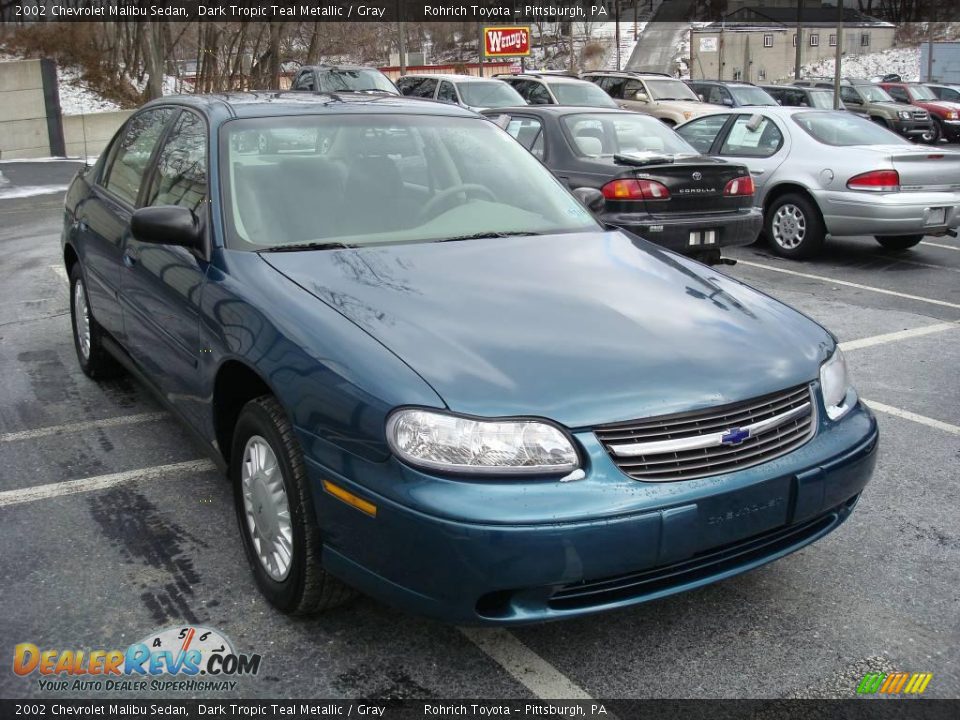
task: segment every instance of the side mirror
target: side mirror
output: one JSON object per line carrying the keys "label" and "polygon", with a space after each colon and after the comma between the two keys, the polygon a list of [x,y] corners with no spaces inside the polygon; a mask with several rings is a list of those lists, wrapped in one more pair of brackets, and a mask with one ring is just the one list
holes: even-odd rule
{"label": "side mirror", "polygon": [[649,97],[645,92],[641,91],[636,91],[633,95],[633,100],[640,102],[649,102]]}
{"label": "side mirror", "polygon": [[733,101],[732,99],[728,97],[724,97],[723,99],[722,97],[722,104],[725,106],[732,107],[733,105]]}
{"label": "side mirror", "polygon": [[572,191],[575,197],[594,214],[602,213],[605,207],[605,199],[602,193],[598,190],[594,188],[584,187],[579,187]]}
{"label": "side mirror", "polygon": [[203,235],[199,220],[192,211],[184,207],[167,205],[141,208],[135,211],[131,219],[131,232],[135,239],[147,243],[180,246],[192,249],[201,249]]}

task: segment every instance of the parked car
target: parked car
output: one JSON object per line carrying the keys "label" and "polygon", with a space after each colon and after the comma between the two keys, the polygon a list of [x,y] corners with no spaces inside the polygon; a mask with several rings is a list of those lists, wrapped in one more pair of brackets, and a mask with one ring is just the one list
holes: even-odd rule
{"label": "parked car", "polygon": [[[790,85],[780,85],[773,84],[759,86],[765,91],[781,106],[790,107],[806,107],[829,110],[833,109],[834,94],[832,90],[824,88],[806,87],[801,87]],[[841,100],[839,109],[848,110]]]}
{"label": "parked car", "polygon": [[687,80],[686,83],[701,100],[706,103],[731,107],[776,106],[778,102],[762,89],[751,83],[736,81]]}
{"label": "parked car", "polygon": [[953,234],[960,221],[960,152],[918,147],[875,123],[847,112],[778,107],[758,108],[750,112],[724,112],[690,121],[676,131],[699,151],[748,165],[757,186],[757,201],[764,211],[764,230],[775,252],[786,257],[802,258],[818,253],[826,237],[873,235],[884,248],[901,251],[918,244],[925,235]]}
{"label": "parked car", "polygon": [[568,188],[596,188],[606,200],[599,217],[604,222],[630,231],[653,242],[711,263],[719,261],[721,248],[754,243],[762,227],[762,213],[753,206],[753,182],[746,166],[703,156],[668,127],[649,115],[620,110],[607,110],[551,106],[527,107],[485,111],[546,165]]}
{"label": "parked car", "polygon": [[932,83],[925,83],[925,86],[931,90],[937,99],[956,103],[960,103],[960,86],[956,85]]}
{"label": "parked car", "polygon": [[[927,111],[895,100],[880,86],[867,80],[852,78],[841,79],[840,94],[841,98],[848,110],[864,114],[871,120],[909,139],[927,142],[933,141],[933,123]],[[834,78],[812,78],[796,81],[792,84],[802,87],[813,87],[834,88]]]}
{"label": "parked car", "polygon": [[955,143],[960,137],[960,105],[950,102],[938,100],[937,95],[929,88],[919,83],[889,82],[879,83],[894,100],[922,108],[929,113],[933,121],[931,143],[936,143],[943,139]]}
{"label": "parked car", "polygon": [[581,75],[582,78],[596,84],[613,98],[622,108],[654,116],[670,126],[674,126],[694,117],[714,111],[712,107],[701,102],[694,92],[682,81],[663,74],[655,73],[639,73],[627,71],[591,71]]}
{"label": "parked car", "polygon": [[500,74],[495,76],[511,85],[521,96],[525,102],[531,105],[559,105],[615,108],[619,107],[608,95],[592,83],[564,73],[528,73]]}
{"label": "parked car", "polygon": [[401,78],[396,82],[401,95],[437,100],[463,106],[477,111],[489,108],[512,107],[525,104],[524,99],[508,84],[498,79],[484,78],[473,76],[446,74],[411,74]]}
{"label": "parked car", "polygon": [[298,71],[291,85],[291,90],[300,91],[329,92],[363,92],[395,95],[400,94],[393,82],[377,68],[354,65],[317,65],[315,66],[302,66]]}
{"label": "parked car", "polygon": [[[70,284],[72,329],[80,368],[98,380],[124,367],[142,380],[183,421],[232,480],[241,540],[258,587],[276,609],[307,613],[342,603],[355,587],[401,608],[459,623],[514,624],[576,616],[652,600],[756,568],[820,539],[848,518],[873,470],[878,444],[877,422],[856,395],[834,336],[802,314],[731,278],[634,236],[603,227],[546,168],[495,124],[455,105],[380,96],[236,93],[161,98],[133,113],[92,167],[81,170],[66,194],[62,249]],[[237,152],[231,136],[266,126],[281,133],[313,128],[330,142],[273,157]]]}

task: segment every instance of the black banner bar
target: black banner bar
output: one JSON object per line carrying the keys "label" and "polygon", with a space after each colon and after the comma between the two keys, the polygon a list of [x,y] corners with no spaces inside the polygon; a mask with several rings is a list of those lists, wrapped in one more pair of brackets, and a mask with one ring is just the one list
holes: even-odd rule
{"label": "black banner bar", "polygon": [[607,720],[775,720],[953,720],[960,715],[960,700],[888,699],[815,700],[517,700],[389,700],[385,701],[264,699],[260,700],[171,700],[167,699],[101,700],[0,700],[0,720],[32,718],[97,718],[109,720],[124,720],[150,718],[185,718],[189,720],[220,718],[225,720],[325,718],[329,720],[348,718],[352,720],[428,720],[435,718],[453,718],[487,720],[506,717],[524,720],[550,718]]}
{"label": "black banner bar", "polygon": [[[401,20],[415,22],[481,22],[493,25],[499,24],[551,22],[602,22],[615,20],[617,0],[361,0],[0,0],[0,19],[6,22],[98,22],[115,20],[176,21],[382,22]],[[685,20],[773,26],[796,25],[797,3],[766,3],[762,0],[731,3],[727,0],[691,3]],[[866,11],[847,6],[843,10],[845,24],[879,21],[898,23],[960,21],[960,3],[944,3],[937,0],[901,0],[897,2],[872,3]],[[839,9],[834,5],[803,9],[803,21],[825,23],[839,20]],[[619,0],[622,21],[629,18],[634,4],[631,0]],[[648,0],[636,0],[638,11],[642,12],[650,6]],[[664,0],[662,7],[669,7],[673,0]],[[670,21],[677,22],[676,17],[667,12]]]}

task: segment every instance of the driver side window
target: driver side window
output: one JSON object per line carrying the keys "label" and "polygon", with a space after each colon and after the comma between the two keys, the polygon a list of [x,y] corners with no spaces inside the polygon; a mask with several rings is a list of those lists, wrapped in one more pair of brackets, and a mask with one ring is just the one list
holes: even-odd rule
{"label": "driver side window", "polygon": [[851,87],[847,86],[843,86],[840,88],[841,100],[845,103],[862,104],[859,94]]}
{"label": "driver side window", "polygon": [[131,205],[135,205],[150,160],[156,145],[165,127],[173,112],[171,108],[158,108],[143,111],[133,116],[128,122],[115,152],[110,166],[105,173],[101,184],[112,194]]}

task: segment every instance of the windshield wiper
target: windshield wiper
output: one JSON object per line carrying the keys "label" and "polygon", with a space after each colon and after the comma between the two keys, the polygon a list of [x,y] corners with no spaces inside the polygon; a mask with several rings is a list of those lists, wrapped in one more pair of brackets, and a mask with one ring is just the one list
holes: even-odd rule
{"label": "windshield wiper", "polygon": [[439,239],[435,242],[445,242],[480,239],[495,238],[501,238],[519,236],[528,236],[539,235],[540,233],[525,231],[485,231],[476,233]]}
{"label": "windshield wiper", "polygon": [[324,243],[316,242],[306,242],[284,245],[280,245],[257,250],[257,252],[290,252],[310,250],[322,250],[343,249],[356,248],[356,245],[351,245],[339,242],[328,242]]}

